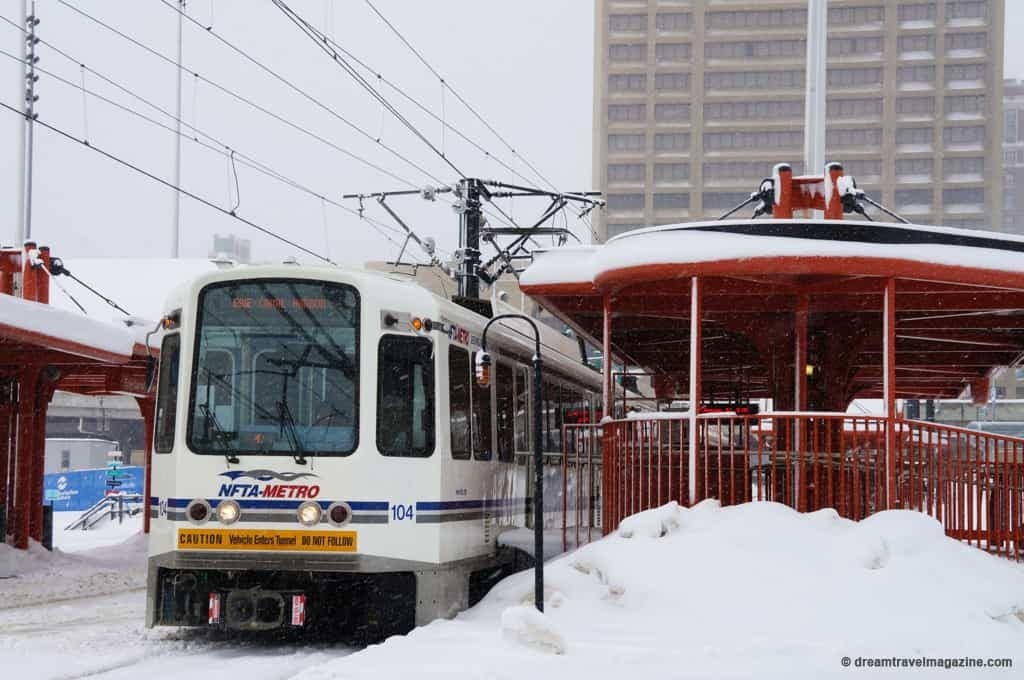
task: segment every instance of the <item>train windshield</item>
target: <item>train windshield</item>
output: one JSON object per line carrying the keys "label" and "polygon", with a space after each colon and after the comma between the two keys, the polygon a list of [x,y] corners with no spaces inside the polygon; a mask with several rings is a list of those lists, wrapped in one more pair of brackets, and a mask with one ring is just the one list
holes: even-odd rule
{"label": "train windshield", "polygon": [[236,454],[290,455],[300,458],[309,455],[346,455],[355,450],[358,438],[359,295],[353,287],[341,284],[300,280],[251,280],[212,284],[200,293],[188,430],[188,446],[196,453],[232,456]]}

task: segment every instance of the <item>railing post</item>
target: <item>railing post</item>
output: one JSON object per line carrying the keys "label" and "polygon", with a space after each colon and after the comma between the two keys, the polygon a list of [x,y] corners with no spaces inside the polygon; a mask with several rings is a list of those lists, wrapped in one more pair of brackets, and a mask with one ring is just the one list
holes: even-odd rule
{"label": "railing post", "polygon": [[883,393],[885,406],[886,426],[885,440],[886,450],[886,509],[894,509],[897,498],[896,479],[897,473],[895,420],[896,414],[896,403],[895,392],[896,388],[895,359],[896,329],[896,285],[895,278],[889,278],[886,283],[883,305]]}
{"label": "railing post", "polygon": [[688,498],[690,507],[697,503],[696,482],[698,423],[697,418],[701,400],[701,348],[702,282],[699,276],[693,276],[691,282],[690,345],[689,389],[689,431],[688,454]]}

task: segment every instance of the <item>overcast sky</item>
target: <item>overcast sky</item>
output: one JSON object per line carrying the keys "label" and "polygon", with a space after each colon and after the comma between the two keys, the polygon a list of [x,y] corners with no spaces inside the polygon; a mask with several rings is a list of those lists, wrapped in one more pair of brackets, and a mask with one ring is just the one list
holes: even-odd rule
{"label": "overcast sky", "polygon": [[[591,188],[593,2],[589,0],[517,0],[513,2],[470,0],[373,0],[375,4],[443,76],[521,155],[555,185],[568,191]],[[458,175],[369,96],[267,0],[195,0],[188,3],[188,13],[325,104],[325,111],[228,49],[200,27],[184,24],[183,65],[416,186],[454,182]],[[36,138],[33,236],[64,256],[167,256],[171,247],[171,191],[42,128]],[[184,141],[182,186],[228,210],[237,205],[237,213],[344,263],[395,257],[397,249],[369,225],[343,210],[236,163],[238,192],[228,155]],[[320,194],[342,203],[340,194],[407,188],[403,183],[260,113],[188,74],[183,81],[184,122]],[[535,184],[541,181],[453,97],[361,0],[293,0],[288,4],[335,40],[494,155]],[[166,179],[172,179],[174,134],[89,97],[45,74],[40,74],[38,111],[41,119]],[[57,0],[38,0],[39,35],[81,62],[172,112],[176,69],[82,17]],[[160,0],[66,0],[173,59],[176,47],[176,13]],[[206,257],[213,233],[234,233],[252,240],[255,258],[281,258],[295,251],[212,209],[182,197],[182,256]],[[381,91],[466,175],[514,181],[516,175],[440,126],[386,87]],[[445,252],[457,247],[456,215],[445,203],[428,204],[417,198],[394,198],[391,203],[421,234],[434,236]],[[0,168],[0,240],[13,241],[17,163],[16,116],[0,109],[0,147],[8,159]],[[1008,0],[1005,76],[1024,78],[1024,0]],[[173,127],[173,122],[86,71],[84,85]],[[0,102],[18,105],[21,81],[18,64],[0,54]],[[77,84],[84,77],[79,66],[40,44],[41,67]],[[0,20],[0,47],[11,54],[21,49],[19,32]],[[512,208],[515,219],[525,222],[544,205],[520,199]],[[2,16],[17,22],[20,0],[0,0]],[[391,225],[379,206],[370,202],[366,213]],[[375,142],[376,137],[408,159],[397,158]],[[367,132],[369,140],[345,125],[339,116]]]}

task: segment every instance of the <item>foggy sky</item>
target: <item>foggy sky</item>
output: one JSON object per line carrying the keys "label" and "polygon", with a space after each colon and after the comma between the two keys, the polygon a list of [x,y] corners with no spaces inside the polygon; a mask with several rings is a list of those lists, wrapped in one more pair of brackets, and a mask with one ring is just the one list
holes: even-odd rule
{"label": "foggy sky", "polygon": [[[593,3],[589,0],[443,1],[375,0],[375,4],[444,77],[523,156],[560,189],[576,191],[591,188]],[[170,253],[172,192],[44,129],[37,130],[33,236],[64,256],[166,256]],[[459,176],[376,103],[271,4],[249,0],[195,0],[188,3],[188,13],[228,39],[442,181],[454,183]],[[360,0],[292,0],[292,8],[440,115],[524,176],[523,180],[448,132],[442,137],[440,124],[417,112],[390,89],[381,90],[467,175],[540,184],[539,179],[459,103]],[[227,156],[183,141],[183,187],[238,213],[346,264],[395,257],[398,248],[356,217],[237,164],[239,195]],[[184,121],[339,203],[341,194],[407,187],[237,102],[186,74],[183,80]],[[184,65],[419,186],[438,183],[383,150],[217,42],[211,35],[185,22]],[[90,98],[85,102],[76,90],[40,73],[38,111],[41,119],[171,180],[175,135]],[[173,112],[176,69],[98,27],[53,0],[38,0],[39,36],[166,109]],[[176,14],[158,0],[67,0],[173,59],[176,47]],[[207,257],[212,234],[233,232],[252,241],[255,259],[278,259],[296,252],[217,212],[182,197],[182,257]],[[420,234],[434,236],[445,252],[457,246],[456,214],[444,202],[428,204],[417,198],[394,198],[390,203]],[[0,109],[0,146],[6,159],[0,168],[0,241],[13,242],[17,162],[16,116]],[[1024,0],[1008,0],[1005,76],[1024,78]],[[19,105],[21,81],[19,65],[0,54],[0,102]],[[79,67],[40,44],[40,66],[78,84],[82,77]],[[86,86],[172,126],[171,121],[86,73]],[[16,54],[22,47],[19,32],[0,21],[0,47]],[[545,206],[520,199],[512,208],[515,219],[525,222]],[[0,14],[17,21],[19,0],[0,0]],[[367,202],[367,214],[392,224],[377,204]]]}

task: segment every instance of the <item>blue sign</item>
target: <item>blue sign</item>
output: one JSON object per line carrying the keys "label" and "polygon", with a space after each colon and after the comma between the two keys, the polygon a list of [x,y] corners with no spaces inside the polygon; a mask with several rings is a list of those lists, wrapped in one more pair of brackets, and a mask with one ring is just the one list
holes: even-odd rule
{"label": "blue sign", "polygon": [[117,481],[116,493],[135,493],[142,494],[144,490],[144,468],[140,466],[129,466],[118,469],[118,479],[111,480],[106,468],[52,473],[44,476],[44,497],[52,502],[54,512],[87,510],[111,491],[111,481]]}

